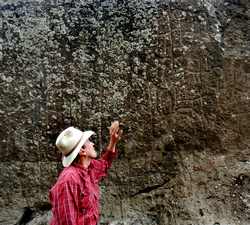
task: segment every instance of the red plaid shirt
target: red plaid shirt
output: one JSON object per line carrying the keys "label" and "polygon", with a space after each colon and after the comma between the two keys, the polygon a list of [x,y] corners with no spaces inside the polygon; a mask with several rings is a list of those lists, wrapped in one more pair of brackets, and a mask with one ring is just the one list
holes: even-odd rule
{"label": "red plaid shirt", "polygon": [[106,176],[108,168],[110,168],[112,161],[116,157],[116,152],[105,151],[99,160],[92,160],[88,168],[86,170],[83,166],[74,164],[64,169],[61,173],[55,185],[51,189],[49,195],[50,201],[52,205],[52,214],[53,214],[50,225],[96,225],[99,218],[99,201],[100,197],[98,184],[102,177]]}

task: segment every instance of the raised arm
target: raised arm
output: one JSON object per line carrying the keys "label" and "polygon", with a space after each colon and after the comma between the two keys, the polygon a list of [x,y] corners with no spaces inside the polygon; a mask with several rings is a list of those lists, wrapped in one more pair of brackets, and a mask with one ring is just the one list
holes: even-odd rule
{"label": "raised arm", "polygon": [[110,134],[109,142],[108,146],[105,148],[101,155],[99,160],[97,160],[94,162],[96,170],[96,178],[99,180],[103,177],[107,175],[107,171],[111,166],[113,160],[116,156],[117,155],[117,151],[116,146],[121,137],[122,133],[123,133],[122,129],[120,129],[118,121],[113,121],[109,130],[109,136]]}
{"label": "raised arm", "polygon": [[114,121],[113,123],[112,121],[111,127],[109,129],[110,138],[109,143],[107,147],[107,151],[115,152],[116,148],[116,146],[121,137],[121,136],[123,132],[123,131],[124,130],[120,129],[120,126],[119,121]]}

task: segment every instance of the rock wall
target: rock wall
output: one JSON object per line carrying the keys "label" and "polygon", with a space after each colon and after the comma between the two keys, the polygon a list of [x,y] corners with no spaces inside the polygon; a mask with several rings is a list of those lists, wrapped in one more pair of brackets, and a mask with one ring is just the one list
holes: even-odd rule
{"label": "rock wall", "polygon": [[59,154],[54,146],[55,140],[60,131],[70,125],[83,129],[94,129],[97,133],[96,147],[101,150],[107,142],[107,129],[112,119],[120,119],[125,125],[125,132],[119,147],[119,156],[109,173],[110,177],[102,182],[102,207],[101,224],[152,225],[244,225],[250,224],[250,119],[250,3],[246,0],[181,0],[177,1],[95,0],[9,0],[0,2],[0,111],[1,118],[0,129],[0,223],[4,225],[15,224],[45,225],[50,217],[49,211],[48,192],[62,168]]}

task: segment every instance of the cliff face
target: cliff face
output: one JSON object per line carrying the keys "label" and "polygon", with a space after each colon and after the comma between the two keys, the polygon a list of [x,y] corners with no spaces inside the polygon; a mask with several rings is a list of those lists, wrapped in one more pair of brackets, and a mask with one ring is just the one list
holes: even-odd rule
{"label": "cliff face", "polygon": [[119,119],[125,123],[125,132],[119,147],[119,157],[114,163],[109,176],[101,185],[102,197],[102,215],[101,224],[174,225],[246,225],[250,223],[250,119],[250,2],[246,0],[225,0],[141,1],[131,0],[127,1],[37,0],[18,1],[10,0],[0,2],[0,93],[1,97],[0,150],[0,224],[46,224],[49,217],[48,191],[61,169],[60,156],[54,146],[55,140],[60,131],[70,125],[83,129],[94,129],[98,135],[96,147],[101,150],[107,142],[108,134],[107,129],[112,119]]}

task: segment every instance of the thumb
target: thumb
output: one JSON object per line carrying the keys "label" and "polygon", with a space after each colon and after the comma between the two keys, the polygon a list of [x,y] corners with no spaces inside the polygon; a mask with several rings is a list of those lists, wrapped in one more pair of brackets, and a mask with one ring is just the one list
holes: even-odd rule
{"label": "thumb", "polygon": [[123,133],[123,130],[121,128],[118,133],[118,135],[119,139],[120,139]]}

